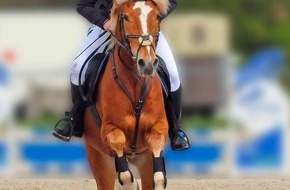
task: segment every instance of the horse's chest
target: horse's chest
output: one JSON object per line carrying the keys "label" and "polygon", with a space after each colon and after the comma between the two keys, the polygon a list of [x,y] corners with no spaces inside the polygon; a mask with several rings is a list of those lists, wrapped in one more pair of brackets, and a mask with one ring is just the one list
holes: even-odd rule
{"label": "horse's chest", "polygon": [[135,129],[136,126],[138,125],[141,130],[145,130],[145,131],[149,129],[156,123],[156,118],[152,117],[150,114],[144,113],[142,113],[138,121],[137,116],[131,115],[120,115],[119,117],[111,118],[111,122],[116,126],[123,129],[128,132]]}
{"label": "horse's chest", "polygon": [[[145,104],[142,109],[142,113],[139,121],[134,114],[134,108],[132,104],[126,94],[120,88],[115,81],[110,84],[105,84],[111,88],[104,88],[102,95],[102,99],[107,101],[101,101],[104,118],[106,121],[123,129],[128,130],[133,130],[138,124],[141,130],[146,130],[154,125],[160,117],[162,105],[164,105],[159,101],[163,102],[162,97],[162,91],[160,85],[157,87],[158,81],[154,81],[152,88],[154,88],[155,90],[149,93],[146,99]],[[134,94],[135,91],[129,91],[132,97],[135,101],[139,99],[140,94]],[[160,97],[155,94],[159,91],[161,95]],[[159,80],[154,78],[153,80]]]}
{"label": "horse's chest", "polygon": [[124,116],[121,118],[115,120],[118,122],[114,123],[119,127],[121,128],[129,131],[131,129],[135,127],[136,121],[135,117],[131,115],[126,115],[128,116]]}

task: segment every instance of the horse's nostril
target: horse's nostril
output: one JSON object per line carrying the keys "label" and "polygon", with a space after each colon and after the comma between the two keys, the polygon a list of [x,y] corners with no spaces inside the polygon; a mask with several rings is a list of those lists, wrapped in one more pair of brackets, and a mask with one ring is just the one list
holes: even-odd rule
{"label": "horse's nostril", "polygon": [[157,67],[159,63],[159,59],[156,58],[154,61],[153,66],[156,68]]}
{"label": "horse's nostril", "polygon": [[140,67],[144,67],[145,65],[145,61],[142,59],[140,59],[139,58],[138,63]]}

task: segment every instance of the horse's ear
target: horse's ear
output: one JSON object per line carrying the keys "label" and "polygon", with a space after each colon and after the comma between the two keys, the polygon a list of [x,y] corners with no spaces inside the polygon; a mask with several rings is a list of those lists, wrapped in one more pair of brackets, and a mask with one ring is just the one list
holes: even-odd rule
{"label": "horse's ear", "polygon": [[156,3],[157,6],[162,14],[166,15],[169,9],[170,4],[169,1],[170,0],[151,0]]}
{"label": "horse's ear", "polygon": [[114,0],[113,6],[112,7],[110,16],[111,22],[111,30],[113,33],[114,35],[115,33],[117,24],[119,11],[120,7],[120,6],[119,2],[123,0]]}
{"label": "horse's ear", "polygon": [[114,0],[114,4],[118,6],[119,6],[128,1],[129,0]]}

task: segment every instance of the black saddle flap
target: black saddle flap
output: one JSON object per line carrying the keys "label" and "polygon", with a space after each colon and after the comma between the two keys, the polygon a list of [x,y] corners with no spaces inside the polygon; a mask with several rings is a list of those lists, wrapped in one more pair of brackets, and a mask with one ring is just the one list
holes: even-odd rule
{"label": "black saddle flap", "polygon": [[93,56],[88,65],[88,68],[86,74],[86,80],[85,85],[88,90],[87,96],[87,100],[91,102],[94,102],[95,96],[95,90],[96,90],[99,79],[102,75],[108,60],[109,54],[110,53],[101,53]]}
{"label": "black saddle flap", "polygon": [[162,85],[164,98],[166,100],[171,89],[170,78],[170,76],[164,60],[160,57],[158,55],[159,63],[157,70],[157,73],[159,78]]}

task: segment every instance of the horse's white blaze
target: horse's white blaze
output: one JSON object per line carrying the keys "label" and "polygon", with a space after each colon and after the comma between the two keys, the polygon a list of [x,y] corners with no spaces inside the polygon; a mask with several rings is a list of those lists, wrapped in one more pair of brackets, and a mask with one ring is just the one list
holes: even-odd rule
{"label": "horse's white blaze", "polygon": [[141,26],[143,31],[143,35],[147,35],[148,34],[148,30],[147,21],[149,13],[153,10],[150,6],[146,5],[145,2],[136,2],[133,8],[134,9],[140,8],[141,12],[140,16],[139,17],[141,22]]}
{"label": "horse's white blaze", "polygon": [[[140,17],[139,15],[140,20],[143,33],[143,35],[148,35],[148,27],[147,22],[149,13],[153,10],[150,6],[146,5],[145,2],[136,2],[133,8],[134,9],[140,8],[141,12]],[[150,55],[150,48],[151,47],[147,46],[147,50],[149,55]]]}
{"label": "horse's white blaze", "polygon": [[151,60],[150,48],[148,45],[147,48],[146,46],[149,56],[150,54],[150,58]]}

